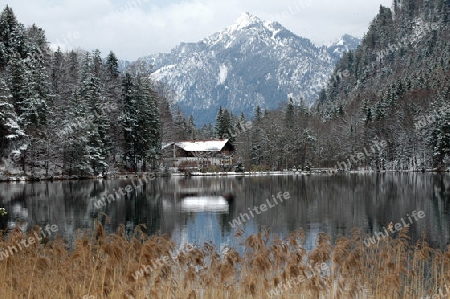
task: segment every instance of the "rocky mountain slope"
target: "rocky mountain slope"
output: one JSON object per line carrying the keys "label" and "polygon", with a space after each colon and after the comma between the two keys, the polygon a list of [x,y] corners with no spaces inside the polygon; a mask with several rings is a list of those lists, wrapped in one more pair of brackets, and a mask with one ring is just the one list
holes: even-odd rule
{"label": "rocky mountain slope", "polygon": [[197,124],[214,121],[219,106],[226,107],[237,115],[242,111],[249,117],[258,105],[264,108],[273,109],[279,106],[280,102],[286,102],[290,96],[298,103],[302,97],[307,104],[316,101],[319,92],[325,85],[337,62],[345,51],[356,48],[359,44],[359,39],[346,35],[329,47],[318,47],[308,39],[297,36],[276,22],[266,22],[248,13],[243,13],[236,22],[224,30],[196,43],[181,43],[169,53],[158,53],[141,59],[154,65],[153,78],[166,84],[174,91],[175,101],[185,113],[194,115]]}

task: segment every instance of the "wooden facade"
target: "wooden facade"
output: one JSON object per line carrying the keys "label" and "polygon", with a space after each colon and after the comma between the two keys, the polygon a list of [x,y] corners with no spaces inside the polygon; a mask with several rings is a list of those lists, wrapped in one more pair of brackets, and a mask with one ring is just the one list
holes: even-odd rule
{"label": "wooden facade", "polygon": [[198,170],[209,169],[213,167],[218,168],[230,168],[233,162],[232,159],[235,151],[234,147],[228,139],[222,139],[220,140],[189,141],[166,143],[168,144],[163,144],[163,157],[165,166],[179,168],[179,170],[190,169],[196,169]]}

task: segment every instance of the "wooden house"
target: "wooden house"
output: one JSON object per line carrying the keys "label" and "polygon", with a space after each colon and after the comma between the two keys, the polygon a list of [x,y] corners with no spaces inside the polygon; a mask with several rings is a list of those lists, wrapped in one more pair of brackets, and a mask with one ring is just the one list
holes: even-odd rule
{"label": "wooden house", "polygon": [[176,167],[182,170],[188,168],[196,168],[200,170],[204,168],[210,168],[214,166],[220,169],[230,168],[232,164],[232,159],[235,149],[228,139],[220,139],[218,140],[205,140],[187,141],[167,143],[163,144],[162,148],[163,152],[164,164],[169,167]]}

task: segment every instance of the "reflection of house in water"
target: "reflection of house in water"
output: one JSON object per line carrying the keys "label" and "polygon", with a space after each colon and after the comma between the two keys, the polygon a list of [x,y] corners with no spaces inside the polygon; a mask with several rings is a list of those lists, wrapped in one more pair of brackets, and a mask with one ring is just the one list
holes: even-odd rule
{"label": "reflection of house in water", "polygon": [[170,197],[172,202],[174,200],[179,200],[185,197],[190,196],[220,196],[229,193],[236,193],[236,180],[232,178],[225,180],[212,177],[207,180],[200,177],[194,177],[187,179],[181,177],[173,176],[166,186],[162,191],[163,197]]}
{"label": "reflection of house in water", "polygon": [[169,234],[178,245],[187,242],[202,244],[206,240],[211,240],[217,245],[221,244],[225,235],[231,238],[233,235],[232,228],[228,223],[236,215],[231,213],[233,212],[233,205],[228,203],[222,195],[230,192],[236,195],[236,198],[243,194],[242,187],[236,177],[232,176],[208,177],[191,177],[187,178],[179,176],[174,176],[169,179],[160,180],[161,208],[159,211],[161,213],[160,220],[156,231]]}
{"label": "reflection of house in water", "polygon": [[176,167],[181,169],[192,168],[203,168],[220,167],[229,169],[232,164],[232,159],[235,149],[228,139],[221,139],[219,140],[197,141],[191,141],[175,142],[163,144],[162,148],[163,150],[164,164],[169,167]]}

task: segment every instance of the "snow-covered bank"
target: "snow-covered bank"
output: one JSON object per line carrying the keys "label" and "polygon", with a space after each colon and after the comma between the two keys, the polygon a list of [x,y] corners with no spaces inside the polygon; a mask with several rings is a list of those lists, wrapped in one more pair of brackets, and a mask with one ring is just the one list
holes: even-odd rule
{"label": "snow-covered bank", "polygon": [[44,176],[16,175],[12,175],[0,174],[0,182],[15,182],[38,181],[50,181],[73,180],[115,179],[126,179],[150,177],[160,177],[169,176],[180,177],[184,176],[207,177],[230,176],[230,177],[245,176],[281,176],[292,175],[296,176],[309,175],[323,175],[346,174],[360,174],[383,173],[395,173],[418,172],[441,172],[449,172],[449,170],[443,171],[439,169],[413,170],[382,170],[380,171],[367,169],[363,170],[337,171],[331,168],[329,169],[321,168],[323,169],[313,169],[310,171],[271,171],[249,172],[192,172],[190,173],[178,172],[167,174],[147,172],[131,173],[111,173],[104,177],[103,175],[93,176],[70,176],[66,175]]}
{"label": "snow-covered bank", "polygon": [[44,176],[17,175],[10,175],[0,174],[0,182],[15,182],[38,181],[51,181],[74,180],[84,180],[107,179],[122,179],[141,178],[148,177],[163,176],[163,175],[150,172],[141,172],[137,173],[112,173],[105,176],[100,175],[96,176],[93,175],[89,176],[78,176],[74,175],[72,176],[66,175]]}
{"label": "snow-covered bank", "polygon": [[323,171],[312,171],[308,172],[296,171],[263,171],[261,172],[194,172],[188,173],[180,172],[176,172],[165,175],[160,173],[152,173],[148,172],[144,173],[113,173],[109,174],[105,177],[101,176],[67,176],[69,175],[41,176],[15,175],[5,175],[0,174],[0,182],[14,182],[37,181],[43,181],[47,180],[51,181],[64,180],[79,180],[102,179],[102,178],[109,179],[123,179],[140,178],[152,176],[162,177],[165,176],[172,176],[176,177],[185,176],[208,177],[219,176],[271,176],[294,175],[306,175],[324,173]]}
{"label": "snow-covered bank", "polygon": [[290,172],[274,171],[268,171],[266,172],[203,172],[193,172],[189,174],[192,176],[254,176],[273,175],[271,176],[280,175],[288,175],[289,173]]}

